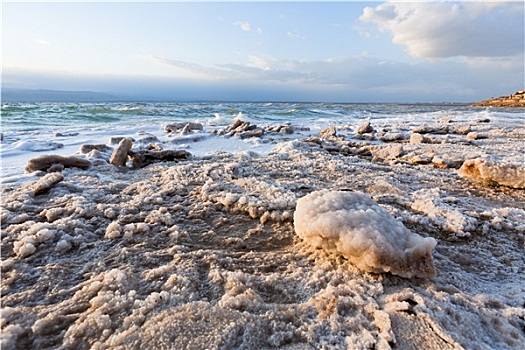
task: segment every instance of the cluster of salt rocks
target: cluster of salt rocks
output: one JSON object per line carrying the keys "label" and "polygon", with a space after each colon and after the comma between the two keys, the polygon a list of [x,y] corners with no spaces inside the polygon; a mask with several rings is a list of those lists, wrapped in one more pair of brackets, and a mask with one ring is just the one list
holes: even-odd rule
{"label": "cluster of salt rocks", "polygon": [[[312,147],[319,147],[333,154],[339,154],[347,156],[359,156],[375,162],[385,162],[389,164],[431,165],[436,168],[447,169],[457,169],[458,175],[479,184],[495,186],[500,185],[515,188],[525,188],[525,165],[494,157],[488,158],[479,152],[458,152],[450,150],[450,145],[455,145],[467,147],[477,146],[474,142],[492,137],[497,131],[482,132],[474,131],[474,126],[463,124],[453,125],[450,117],[442,118],[436,124],[423,124],[412,128],[410,132],[402,130],[376,130],[368,120],[357,127],[354,131],[349,140],[338,133],[338,129],[334,125],[321,131],[317,137],[311,137],[301,140]],[[489,123],[487,118],[474,121],[479,125]],[[460,135],[465,137],[454,137],[450,135]],[[342,130],[349,129],[346,125]],[[439,139],[436,135],[443,136]]]}
{"label": "cluster of salt rocks", "polygon": [[294,127],[288,124],[260,127],[248,121],[244,121],[240,119],[236,119],[233,124],[229,126],[222,130],[215,130],[211,132],[220,136],[233,137],[235,136],[244,139],[256,137],[261,137],[266,134],[273,134],[288,135],[294,133]]}

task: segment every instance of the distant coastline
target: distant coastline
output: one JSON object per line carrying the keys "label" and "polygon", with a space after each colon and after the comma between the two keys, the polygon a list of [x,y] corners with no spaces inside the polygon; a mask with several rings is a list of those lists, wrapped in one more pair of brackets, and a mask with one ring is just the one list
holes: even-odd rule
{"label": "distant coastline", "polygon": [[122,96],[113,95],[108,93],[104,93],[89,91],[70,91],[60,90],[38,89],[19,89],[3,88],[1,95],[2,103],[15,102],[33,103],[34,102],[112,102],[123,101]]}
{"label": "distant coastline", "polygon": [[472,104],[472,106],[481,107],[487,106],[496,107],[525,107],[525,90],[521,90],[511,95],[503,96],[496,98],[486,100]]}

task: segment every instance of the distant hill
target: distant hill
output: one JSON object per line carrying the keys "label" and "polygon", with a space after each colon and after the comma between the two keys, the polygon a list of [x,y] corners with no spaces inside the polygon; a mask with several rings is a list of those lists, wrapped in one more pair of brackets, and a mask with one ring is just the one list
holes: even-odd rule
{"label": "distant hill", "polygon": [[504,107],[525,107],[525,90],[521,90],[512,95],[495,98],[472,104],[472,106],[478,106],[483,107],[481,106]]}
{"label": "distant hill", "polygon": [[35,90],[17,89],[3,88],[1,94],[2,103],[17,102],[101,102],[122,101],[127,99],[121,96],[111,95],[111,94],[88,91],[73,91],[51,90],[41,89]]}

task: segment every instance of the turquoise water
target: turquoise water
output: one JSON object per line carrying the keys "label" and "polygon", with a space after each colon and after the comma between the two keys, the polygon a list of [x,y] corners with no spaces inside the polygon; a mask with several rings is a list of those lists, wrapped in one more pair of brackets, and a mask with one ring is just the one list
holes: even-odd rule
{"label": "turquoise water", "polygon": [[289,122],[303,125],[331,123],[348,123],[362,119],[402,119],[408,122],[426,120],[448,115],[461,120],[483,116],[517,121],[523,117],[523,110],[474,108],[465,105],[449,104],[356,104],[300,103],[37,103],[33,104],[19,103],[4,105],[1,110],[3,132],[17,132],[52,128],[56,129],[83,126],[91,127],[105,125],[115,127],[132,123],[142,125],[159,124],[178,121],[197,121],[207,125],[228,123],[236,117],[267,124]]}

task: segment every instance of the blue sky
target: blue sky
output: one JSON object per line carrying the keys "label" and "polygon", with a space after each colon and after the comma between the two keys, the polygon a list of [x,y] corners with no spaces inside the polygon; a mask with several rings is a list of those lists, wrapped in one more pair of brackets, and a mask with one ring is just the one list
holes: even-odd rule
{"label": "blue sky", "polygon": [[2,86],[16,88],[74,90],[87,90],[173,100],[253,100],[366,102],[468,102],[511,93],[524,88],[524,1],[500,2],[193,2],[23,2],[8,0],[2,4]]}

